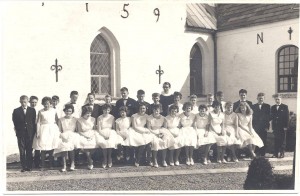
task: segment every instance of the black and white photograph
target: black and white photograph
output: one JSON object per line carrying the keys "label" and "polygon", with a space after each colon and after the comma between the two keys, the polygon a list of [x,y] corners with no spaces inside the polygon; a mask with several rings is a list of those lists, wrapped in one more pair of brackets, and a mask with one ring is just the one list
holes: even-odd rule
{"label": "black and white photograph", "polygon": [[0,1],[1,76],[1,116],[2,194],[138,194],[218,194],[222,193],[257,194],[277,193],[288,194],[299,194],[299,133],[299,107],[298,95],[299,3],[278,1],[233,2],[227,1],[147,1],[7,1]]}

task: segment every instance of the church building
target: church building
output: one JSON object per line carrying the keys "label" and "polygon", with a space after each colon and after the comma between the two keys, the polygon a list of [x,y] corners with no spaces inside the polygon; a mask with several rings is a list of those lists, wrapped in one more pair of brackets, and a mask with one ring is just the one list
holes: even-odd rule
{"label": "church building", "polygon": [[243,88],[248,90],[248,99],[254,103],[259,92],[265,92],[267,104],[274,104],[272,96],[275,92],[283,95],[283,102],[289,106],[290,110],[296,112],[298,71],[299,23],[299,4],[202,4],[164,1],[160,2],[142,1],[117,2],[95,1],[86,2],[76,1],[44,1],[9,1],[1,2],[2,56],[2,131],[3,137],[7,139],[4,145],[7,155],[18,152],[17,143],[11,118],[12,110],[19,106],[19,97],[24,94],[28,96],[34,95],[39,98],[39,106],[41,110],[41,99],[45,96],[59,95],[61,106],[69,101],[70,92],[74,90],[79,92],[79,102],[83,106],[88,92],[94,92],[98,101],[102,103],[105,95],[110,94],[114,101],[120,98],[120,87],[127,87],[131,98],[136,99],[136,92],[142,88],[146,93],[145,101],[152,102],[151,94],[155,92],[161,93],[163,82],[171,82],[171,91],[180,91],[183,96],[182,103],[188,100],[191,94],[198,95],[198,104],[205,103],[206,94],[222,90],[225,96],[225,101],[235,101],[239,99],[238,91]]}

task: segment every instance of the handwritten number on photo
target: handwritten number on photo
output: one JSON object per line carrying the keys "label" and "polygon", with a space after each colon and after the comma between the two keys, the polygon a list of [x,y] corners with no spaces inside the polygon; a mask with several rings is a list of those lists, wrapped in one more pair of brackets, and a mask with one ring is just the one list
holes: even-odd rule
{"label": "handwritten number on photo", "polygon": [[158,22],[160,14],[160,12],[158,8],[155,8],[153,11],[154,15],[158,17],[157,18],[156,22]]}
{"label": "handwritten number on photo", "polygon": [[126,9],[126,6],[129,6],[129,3],[123,5],[123,10],[121,11],[123,11],[127,14],[125,16],[121,15],[122,18],[128,18],[129,17],[129,13]]}

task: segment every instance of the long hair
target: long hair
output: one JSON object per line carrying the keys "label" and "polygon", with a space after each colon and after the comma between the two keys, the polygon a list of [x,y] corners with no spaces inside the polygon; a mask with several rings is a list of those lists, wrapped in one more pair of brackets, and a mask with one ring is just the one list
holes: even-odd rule
{"label": "long hair", "polygon": [[249,116],[247,115],[252,115],[253,113],[253,111],[247,102],[241,102],[237,109],[236,109],[235,113],[242,113],[240,108],[242,107],[240,106],[245,106],[246,108],[246,115]]}

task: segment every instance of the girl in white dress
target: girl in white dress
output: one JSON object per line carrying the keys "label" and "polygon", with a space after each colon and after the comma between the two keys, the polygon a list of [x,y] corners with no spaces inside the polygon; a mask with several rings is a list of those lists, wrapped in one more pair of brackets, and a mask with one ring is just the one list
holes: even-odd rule
{"label": "girl in white dress", "polygon": [[204,152],[203,163],[205,165],[207,165],[209,161],[208,160],[209,151],[211,147],[215,142],[216,144],[216,140],[213,134],[213,132],[209,131],[209,118],[207,114],[207,109],[206,105],[200,105],[199,108],[199,114],[197,114],[195,119],[195,123],[194,125],[196,130],[197,136],[197,146],[199,146],[201,151],[203,148]]}
{"label": "girl in white dress", "polygon": [[227,102],[225,105],[225,125],[224,123],[225,128],[225,132],[228,137],[227,138],[228,146],[231,151],[232,155],[232,158],[234,162],[238,162],[238,160],[235,152],[237,147],[238,148],[241,144],[241,142],[240,137],[238,131],[238,118],[236,114],[236,113],[233,112],[233,103],[231,102]]}
{"label": "girl in white dress", "polygon": [[147,127],[146,129],[147,120],[148,116],[146,113],[146,106],[144,103],[140,103],[139,106],[139,112],[133,115],[132,115],[131,119],[133,131],[132,130],[129,134],[129,142],[130,146],[136,147],[135,150],[135,158],[136,158],[135,162],[135,166],[138,167],[139,165],[142,154],[144,152],[145,146],[146,145],[153,141],[153,135]]}
{"label": "girl in white dress", "polygon": [[131,157],[130,158],[130,154],[129,133],[133,131],[131,127],[131,118],[129,117],[127,117],[127,112],[128,110],[126,106],[121,106],[119,109],[120,118],[118,118],[115,122],[116,126],[115,124],[117,134],[121,136],[123,140],[122,143],[122,145],[118,145],[119,149],[118,150],[118,154],[119,158],[118,159],[120,160],[122,149],[122,147],[123,145],[123,151],[125,156],[126,161],[129,161]]}
{"label": "girl in white dress", "polygon": [[181,128],[184,140],[185,151],[186,155],[186,164],[189,165],[194,165],[193,154],[194,148],[196,147],[197,143],[197,135],[196,130],[194,126],[195,116],[196,115],[191,112],[192,110],[192,104],[189,102],[185,102],[183,106],[183,113],[179,115],[180,119]]}
{"label": "girl in white dress", "polygon": [[165,117],[165,120],[164,127],[169,130],[174,139],[174,143],[173,145],[169,147],[169,158],[170,166],[174,166],[174,150],[175,152],[175,165],[178,166],[179,164],[179,157],[181,149],[184,145],[184,140],[181,129],[179,129],[180,125],[180,119],[178,115],[177,116],[178,110],[178,106],[173,105],[169,107],[169,115]]}
{"label": "girl in white dress", "polygon": [[111,157],[112,149],[117,149],[118,144],[121,144],[123,140],[121,136],[117,134],[115,130],[114,129],[115,123],[114,116],[110,115],[111,107],[109,104],[105,104],[102,106],[103,114],[97,118],[98,132],[96,133],[96,137],[97,145],[101,147],[103,152],[103,157],[104,157],[102,165],[103,169],[107,167],[105,166],[112,167],[112,159]]}
{"label": "girl in white dress", "polygon": [[242,144],[242,148],[244,147],[248,147],[253,158],[256,156],[254,152],[255,150],[255,146],[257,146],[260,148],[264,146],[264,145],[261,139],[252,127],[252,114],[253,112],[249,105],[245,102],[241,102],[239,106],[236,110],[236,111],[238,118],[238,130]]}
{"label": "girl in white dress", "polygon": [[180,103],[180,101],[182,98],[182,94],[179,92],[174,92],[173,97],[174,95],[174,103],[168,106],[169,107],[172,105],[174,105],[178,107],[179,109],[177,114],[179,115],[183,113],[182,107],[183,109],[183,104]]}
{"label": "girl in white dress", "polygon": [[227,139],[224,128],[224,114],[222,113],[220,108],[221,106],[217,101],[216,104],[214,106],[214,110],[210,113],[209,114],[209,122],[210,126],[209,130],[213,133],[216,140],[217,146],[217,162],[220,163],[226,163],[226,159],[225,161],[224,156],[226,149],[227,143]]}
{"label": "girl in white dress", "polygon": [[88,169],[91,170],[93,169],[93,161],[91,157],[91,156],[94,152],[97,147],[96,138],[95,136],[96,130],[95,124],[96,122],[95,118],[91,117],[92,109],[92,108],[87,106],[82,108],[82,117],[78,119],[76,125],[76,129],[79,135],[79,141],[78,148],[79,148],[86,154],[88,162]]}
{"label": "girl in white dress", "polygon": [[50,150],[50,160],[51,168],[53,163],[54,158],[53,155],[54,149],[58,147],[60,133],[57,124],[58,118],[55,110],[51,107],[52,101],[50,97],[44,97],[42,100],[42,104],[44,107],[44,109],[40,110],[38,114],[37,125],[37,131],[33,141],[33,149],[37,150],[41,150],[41,170],[45,170],[45,164],[46,152]]}
{"label": "girl in white dress", "polygon": [[197,114],[198,114],[197,98],[197,96],[193,94],[193,95],[190,96],[190,101],[192,104],[193,109],[192,110],[191,112],[196,115]]}
{"label": "girl in white dress", "polygon": [[79,135],[75,132],[77,119],[71,115],[74,111],[74,108],[72,104],[67,104],[64,109],[65,115],[65,116],[59,119],[58,122],[58,126],[61,133],[60,136],[60,140],[58,146],[54,151],[55,158],[56,157],[62,156],[63,166],[64,167],[60,170],[63,172],[67,171],[66,170],[66,158],[69,157],[71,162],[71,165],[70,170],[73,171],[75,170],[75,163],[74,159],[75,155],[74,150],[77,145],[78,145],[78,141]]}
{"label": "girl in white dress", "polygon": [[157,156],[158,150],[162,150],[162,162],[164,167],[168,166],[167,165],[166,160],[167,148],[174,145],[174,139],[169,131],[165,128],[164,127],[165,118],[160,114],[161,110],[161,105],[155,105],[152,107],[152,111],[153,109],[152,115],[149,116],[147,120],[147,126],[152,134],[153,134],[152,146],[151,146],[153,162],[152,162],[154,167],[158,167],[157,158]]}

